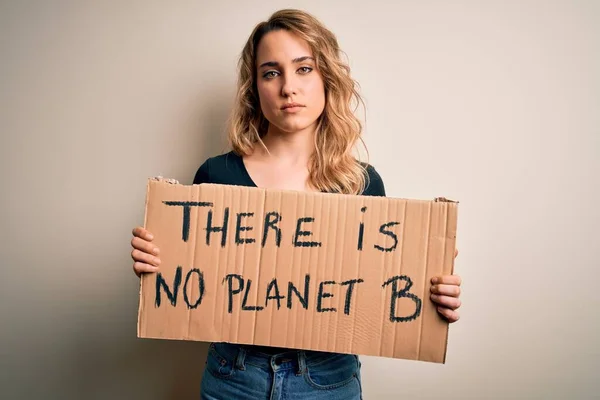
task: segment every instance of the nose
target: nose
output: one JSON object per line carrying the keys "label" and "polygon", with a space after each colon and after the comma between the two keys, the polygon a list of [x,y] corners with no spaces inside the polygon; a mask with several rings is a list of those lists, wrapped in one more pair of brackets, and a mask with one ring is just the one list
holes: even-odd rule
{"label": "nose", "polygon": [[284,76],[282,85],[281,90],[281,95],[284,97],[290,97],[296,94],[297,92],[297,84],[294,76],[289,76],[291,75],[287,74]]}

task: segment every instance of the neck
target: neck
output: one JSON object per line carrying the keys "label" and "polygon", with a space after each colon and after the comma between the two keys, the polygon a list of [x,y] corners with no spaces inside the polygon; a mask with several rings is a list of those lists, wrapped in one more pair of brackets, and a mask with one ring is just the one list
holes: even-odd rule
{"label": "neck", "polygon": [[270,155],[286,164],[298,164],[307,165],[310,158],[314,151],[314,136],[316,133],[316,127],[310,127],[304,130],[291,133],[287,132],[282,132],[272,125],[270,125],[267,134],[264,136],[263,141]]}

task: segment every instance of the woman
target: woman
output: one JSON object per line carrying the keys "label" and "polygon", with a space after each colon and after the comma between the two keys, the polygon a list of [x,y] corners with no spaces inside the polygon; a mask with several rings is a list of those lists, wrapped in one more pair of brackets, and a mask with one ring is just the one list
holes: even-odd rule
{"label": "woman", "polygon": [[[295,10],[283,10],[273,14],[269,20],[256,26],[245,46],[240,60],[237,102],[232,114],[229,138],[232,152],[207,159],[197,171],[193,184],[211,183],[252,186],[279,189],[344,193],[362,195],[385,196],[384,184],[374,168],[355,159],[352,153],[363,129],[351,109],[353,100],[360,100],[348,68],[339,57],[340,50],[335,36],[311,15]],[[218,343],[212,343],[210,348],[202,385],[202,399],[256,399],[260,398],[327,399],[361,399],[360,361],[353,355]],[[441,276],[432,279],[432,300],[438,304],[438,312],[452,323],[458,319],[460,277],[456,276]],[[152,243],[152,234],[139,227],[133,230],[132,255],[136,274],[159,271],[159,251]]]}

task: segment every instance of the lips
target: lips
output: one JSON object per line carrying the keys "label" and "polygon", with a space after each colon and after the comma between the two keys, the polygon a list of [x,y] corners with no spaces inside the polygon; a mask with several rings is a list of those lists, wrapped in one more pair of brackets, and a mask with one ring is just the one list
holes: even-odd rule
{"label": "lips", "polygon": [[281,107],[281,110],[284,110],[289,108],[300,107],[305,107],[304,105],[297,103],[287,103]]}

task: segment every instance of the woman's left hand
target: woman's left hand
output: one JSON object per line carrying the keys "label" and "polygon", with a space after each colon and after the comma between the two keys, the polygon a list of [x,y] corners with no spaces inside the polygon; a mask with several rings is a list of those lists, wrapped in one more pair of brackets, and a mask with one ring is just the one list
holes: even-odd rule
{"label": "woman's left hand", "polygon": [[[461,305],[461,301],[459,298],[461,292],[460,287],[462,281],[459,275],[444,275],[431,278],[431,300],[436,303],[438,312],[451,323],[458,321],[460,316],[457,310]],[[455,257],[459,254],[457,249],[455,252]]]}

